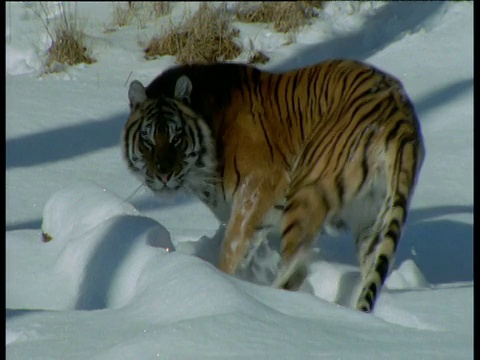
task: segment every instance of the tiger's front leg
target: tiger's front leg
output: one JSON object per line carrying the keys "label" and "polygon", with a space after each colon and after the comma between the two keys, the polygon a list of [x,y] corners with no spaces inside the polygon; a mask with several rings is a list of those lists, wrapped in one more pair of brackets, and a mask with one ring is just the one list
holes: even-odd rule
{"label": "tiger's front leg", "polygon": [[226,231],[221,250],[219,267],[225,273],[233,275],[241,265],[247,254],[257,231],[261,225],[265,216],[274,205],[279,198],[283,196],[287,185],[287,177],[278,172],[270,171],[268,173],[262,172],[257,176],[253,174],[247,175],[239,185],[234,193],[232,207],[231,215],[227,225]]}

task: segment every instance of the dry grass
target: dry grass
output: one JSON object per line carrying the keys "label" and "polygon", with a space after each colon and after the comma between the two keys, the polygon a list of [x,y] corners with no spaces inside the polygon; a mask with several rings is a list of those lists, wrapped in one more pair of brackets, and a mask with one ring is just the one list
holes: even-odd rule
{"label": "dry grass", "polygon": [[235,9],[236,18],[240,21],[245,22],[251,22],[272,23],[275,30],[279,32],[294,32],[303,26],[307,24],[312,17],[316,16],[316,12],[312,9],[322,7],[322,1],[287,1],[283,2],[275,1],[257,3],[239,2]]}
{"label": "dry grass", "polygon": [[60,12],[60,19],[55,22],[50,22],[49,15],[48,4],[44,2],[38,2],[32,9],[43,25],[52,42],[51,47],[47,50],[46,59],[44,63],[45,72],[54,72],[61,71],[65,64],[72,66],[77,64],[84,63],[90,64],[96,61],[88,55],[87,48],[85,44],[85,35],[83,31],[84,25],[77,17],[76,9],[72,12],[65,8],[71,4],[66,4],[62,2],[58,4]]}
{"label": "dry grass", "polygon": [[193,15],[183,20],[180,25],[176,26],[170,23],[170,28],[164,36],[160,37],[153,37],[144,51],[148,60],[157,56],[170,55],[174,55],[179,63],[209,63],[233,59],[239,56],[242,50],[240,46],[235,43],[232,39],[238,34],[238,30],[232,29],[230,25],[231,21],[230,15],[226,10],[225,6],[215,7],[207,3],[201,3],[198,9]]}
{"label": "dry grass", "polygon": [[145,28],[146,21],[153,18],[155,19],[170,13],[172,9],[172,3],[167,1],[159,1],[157,2],[129,2],[127,6],[123,6],[117,3],[113,4],[113,23],[108,27],[109,31],[113,31],[114,27],[122,27],[130,25],[135,22],[142,28]]}
{"label": "dry grass", "polygon": [[166,15],[170,13],[172,9],[172,3],[168,1],[158,1],[156,2],[150,2],[152,10],[151,11],[155,17],[156,18]]}
{"label": "dry grass", "polygon": [[87,54],[87,49],[84,43],[84,36],[83,32],[74,26],[59,26],[54,31],[54,39],[50,48],[49,49],[46,63],[47,67],[51,67],[56,62],[63,64],[74,65],[82,63],[90,64],[96,61]]}
{"label": "dry grass", "polygon": [[135,16],[135,7],[132,2],[132,5],[128,4],[130,5],[126,7],[124,7],[119,4],[114,4],[113,7],[113,24],[119,27],[127,26],[130,25]]}

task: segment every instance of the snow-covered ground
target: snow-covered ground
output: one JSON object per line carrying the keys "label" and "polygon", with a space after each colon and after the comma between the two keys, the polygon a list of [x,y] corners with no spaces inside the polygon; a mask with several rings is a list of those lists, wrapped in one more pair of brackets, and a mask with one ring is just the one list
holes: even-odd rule
{"label": "snow-covered ground", "polygon": [[[6,355],[8,359],[204,359],[208,358],[273,359],[473,359],[473,2],[331,2],[317,21],[297,34],[297,42],[286,46],[286,36],[274,33],[267,24],[239,24],[241,41],[249,45],[249,38],[272,59],[262,67],[275,70],[296,68],[336,56],[364,60],[401,78],[416,106],[425,138],[427,153],[405,232],[398,248],[395,270],[388,279],[373,314],[363,314],[348,307],[360,276],[351,239],[347,236],[318,240],[319,252],[304,290],[293,294],[224,275],[215,267],[223,228],[200,202],[183,195],[159,199],[138,184],[122,160],[119,142],[122,127],[128,115],[127,83],[136,78],[146,84],[175,61],[171,56],[152,61],[144,60],[141,45],[168,20],[148,21],[144,29],[136,24],[105,33],[111,26],[113,5],[109,3],[78,3],[78,13],[87,19],[85,30],[96,64],[70,67],[65,72],[38,77],[42,65],[38,55],[49,46],[45,31],[31,10],[32,3],[7,3],[6,48]],[[263,247],[263,261],[275,258],[276,253]],[[42,229],[53,237],[49,243],[42,242]],[[184,8],[176,4],[173,16],[180,16]],[[51,19],[59,14],[51,3]]]}

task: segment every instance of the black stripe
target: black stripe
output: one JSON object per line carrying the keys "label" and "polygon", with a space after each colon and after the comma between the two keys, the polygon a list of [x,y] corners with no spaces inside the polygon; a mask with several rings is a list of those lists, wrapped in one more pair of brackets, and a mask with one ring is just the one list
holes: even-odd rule
{"label": "black stripe", "polygon": [[331,204],[330,204],[326,195],[323,191],[321,195],[321,196],[323,203],[325,207],[325,213],[329,213],[328,212],[331,208]]}
{"label": "black stripe", "polygon": [[[200,145],[200,148],[204,150],[202,153],[203,155],[206,150],[204,145],[205,139],[205,137],[203,133],[201,128],[197,122],[193,122],[194,129],[192,129],[197,136],[199,145]],[[196,138],[194,137],[191,139],[193,140]]]}
{"label": "black stripe", "polygon": [[250,110],[252,114],[252,118],[254,123],[256,123],[256,116],[257,112],[255,108],[256,89],[258,85],[258,77],[256,73],[251,71],[247,73],[251,76],[247,77],[248,80],[247,85],[248,83],[247,92],[248,96],[250,105]]}
{"label": "black stripe", "polygon": [[384,104],[381,102],[377,102],[375,106],[369,111],[365,114],[360,117],[357,121],[357,123],[363,122],[366,119],[370,119],[372,116],[374,114],[381,111],[381,109]]}
{"label": "black stripe", "polygon": [[367,178],[369,170],[367,156],[368,148],[373,137],[373,133],[371,132],[370,132],[366,140],[363,151],[362,166],[362,180],[361,180],[357,190],[358,191],[361,189],[365,182]]}
{"label": "black stripe", "polygon": [[259,120],[265,139],[266,142],[269,149],[272,163],[273,163],[274,159],[274,155],[272,146],[270,142],[268,134],[264,124],[263,117],[260,117]]}
{"label": "black stripe", "polygon": [[254,86],[255,92],[256,94],[259,99],[260,105],[260,107],[264,107],[266,104],[264,99],[263,92],[261,87],[262,83],[260,80],[260,72],[254,72],[254,74],[258,74],[258,76],[255,76],[254,80],[255,88]]}
{"label": "black stripe", "polygon": [[254,103],[253,92],[249,85],[249,87],[244,86],[245,91],[248,97],[248,101],[250,106],[250,111],[252,115],[252,119],[254,124],[256,123],[256,119],[254,109]]}
{"label": "black stripe", "polygon": [[238,169],[237,158],[235,154],[234,159],[234,167],[237,179],[236,180],[235,188],[234,189],[233,193],[234,195],[237,191],[240,184],[240,182],[241,178],[240,173]]}
{"label": "black stripe", "polygon": [[[372,75],[369,69],[364,69],[357,71],[355,75],[351,73],[349,73],[350,77],[347,78],[352,79],[350,83],[351,84],[345,85],[348,87],[345,89],[351,90],[351,92],[358,91],[358,88],[366,81],[370,79],[371,79]],[[359,78],[364,77],[362,76],[367,75],[364,80]],[[355,85],[355,84],[358,80],[360,82],[359,83]],[[362,95],[363,97],[363,92]]]}
{"label": "black stripe", "polygon": [[348,110],[352,112],[352,117],[355,117],[358,112],[362,108],[369,102],[365,96],[365,91],[362,92],[357,93],[355,98],[350,98],[348,102]]}
{"label": "black stripe", "polygon": [[301,137],[300,140],[302,143],[305,139],[304,126],[304,121],[305,119],[301,115],[298,119],[298,121],[300,125],[300,133]]}
{"label": "black stripe", "polygon": [[411,121],[404,119],[400,119],[402,120],[397,121],[393,129],[391,130],[390,130],[385,139],[385,145],[388,147],[389,142],[396,136],[400,128],[403,124],[409,124],[410,122]]}
{"label": "black stripe", "polygon": [[390,119],[395,113],[399,111],[399,110],[396,104],[394,103],[390,103],[390,108],[385,110],[384,114],[383,114],[385,119]]}
{"label": "black stripe", "polygon": [[404,223],[406,213],[406,209],[407,203],[406,198],[403,194],[399,193],[398,192],[395,200],[393,204],[394,209],[395,208],[397,207],[402,209],[403,213],[403,221]]}
{"label": "black stripe", "polygon": [[299,74],[300,76],[300,70],[297,70],[294,75],[293,78],[293,83],[292,87],[293,91],[296,91],[297,87],[298,79]]}
{"label": "black stripe", "polygon": [[291,97],[289,93],[289,89],[292,87],[290,86],[291,80],[291,76],[287,76],[285,82],[286,82],[284,98],[284,104],[287,112],[285,120],[287,121],[288,132],[289,131],[291,131],[292,127],[292,119],[291,115],[290,106],[289,107]]}
{"label": "black stripe", "polygon": [[279,88],[281,81],[281,77],[278,75],[275,76],[276,82],[273,93],[274,99],[274,103],[277,109],[279,116],[281,122],[283,119],[282,111],[281,111],[279,99]]}
{"label": "black stripe", "polygon": [[293,78],[292,91],[290,98],[291,104],[292,102],[293,114],[293,119],[297,120],[295,122],[300,124],[301,137],[300,141],[303,141],[304,137],[303,122],[303,117],[301,109],[301,105],[300,108],[297,103],[298,91],[298,85],[299,77],[301,74],[301,70],[297,70]]}
{"label": "black stripe", "polygon": [[[343,170],[344,166],[345,159],[348,155],[348,151],[344,149],[353,141],[348,141],[354,138],[354,133],[358,132],[358,127],[353,125],[353,123],[347,123],[344,127],[336,132],[335,140],[333,144],[330,148],[329,153],[326,155],[327,163],[326,169],[328,167],[331,161],[334,161],[334,165],[333,172],[338,172],[339,168]],[[342,138],[346,138],[341,148],[338,148],[337,144]],[[347,131],[350,126],[353,130],[348,134]]]}
{"label": "black stripe", "polygon": [[371,283],[370,287],[369,288],[370,292],[371,291],[373,297],[372,302],[371,304],[370,302],[370,306],[374,305],[373,304],[374,299],[376,298],[377,292],[377,287],[375,283]]}
{"label": "black stripe", "polygon": [[375,269],[375,271],[379,274],[381,281],[382,286],[384,282],[387,275],[389,266],[389,262],[387,256],[383,254],[377,258]]}
{"label": "black stripe", "polygon": [[374,297],[372,293],[368,291],[365,294],[364,299],[368,304],[371,309],[374,301]]}
{"label": "black stripe", "polygon": [[336,177],[335,182],[337,193],[340,200],[341,206],[343,206],[343,199],[345,190],[344,187],[344,180],[341,172]]}
{"label": "black stripe", "polygon": [[366,253],[367,256],[373,252],[375,248],[379,241],[380,237],[381,236],[377,233],[375,236],[375,238],[371,241]]}
{"label": "black stripe", "polygon": [[205,165],[203,158],[207,151],[204,142],[204,137],[200,128],[198,124],[195,121],[194,125],[196,129],[195,128],[198,138],[198,142],[200,146],[200,148],[198,152],[198,157],[196,161],[195,160],[195,165],[198,167],[204,167]]}
{"label": "black stripe", "polygon": [[[331,137],[331,134],[335,132],[341,133],[341,131],[336,129],[338,123],[334,121],[328,121],[329,128],[323,128],[322,131],[323,136],[319,139],[315,139],[316,144],[315,145],[315,151],[309,154],[309,156],[305,156],[305,163],[310,163],[313,156],[319,157],[323,156],[324,151],[331,145],[332,141],[335,141],[335,143],[339,140],[339,136]],[[350,125],[348,122],[342,129],[342,131]],[[333,147],[329,149],[333,152]]]}
{"label": "black stripe", "polygon": [[[297,91],[297,96],[295,97],[297,106],[299,110],[300,118],[302,125],[301,129],[302,143],[306,137],[304,129],[304,126],[307,125],[307,128],[311,128],[308,116],[307,107],[309,102],[304,99],[305,94],[299,93]],[[301,75],[300,82],[301,84],[305,84],[302,88],[306,87],[308,91],[308,85],[307,83],[308,79],[306,79],[307,75],[305,70],[301,70],[300,77]]]}
{"label": "black stripe", "polygon": [[[313,97],[315,102],[316,102],[319,109],[319,116],[321,113],[321,107],[320,100],[318,97],[317,91],[319,79],[320,68],[318,66],[315,70],[312,81],[314,85],[313,88]],[[313,108],[312,106],[312,110],[313,112]],[[313,116],[312,119],[313,121]]]}
{"label": "black stripe", "polygon": [[315,93],[316,81],[316,72],[317,68],[310,68],[308,73],[308,77],[307,81],[309,82],[307,89],[307,96],[308,98],[307,105],[309,109],[309,115],[310,127],[313,128],[313,124],[315,124],[315,117],[316,103],[317,101]]}
{"label": "black stripe", "polygon": [[[360,142],[362,142],[365,138],[367,133],[369,133],[373,136],[372,131],[368,129],[368,125],[361,127],[361,124],[357,124],[354,128],[355,132],[355,137],[353,133],[348,134],[344,134],[348,139],[345,143],[339,158],[343,160],[338,162],[333,170],[336,171],[340,165],[343,167],[350,157],[351,156],[353,157],[355,153],[353,149],[357,150],[359,146]],[[348,149],[344,149],[348,146]]]}
{"label": "black stripe", "polygon": [[338,82],[338,76],[342,74],[345,70],[341,68],[341,62],[332,62],[329,67],[329,69],[325,71],[325,76],[327,80],[326,84],[327,88],[324,92],[322,89],[322,93],[325,94],[326,103],[330,106],[334,104],[332,100],[335,95],[335,88]]}
{"label": "black stripe", "polygon": [[[311,153],[309,150],[309,154],[304,156],[303,164],[312,164],[314,156],[317,159],[321,157],[326,149],[336,138],[329,136],[336,124],[333,122],[331,122],[331,129],[324,129],[324,136],[319,139],[315,139],[315,144],[310,141],[307,144],[309,149],[311,149]],[[305,150],[304,153],[305,155]]]}
{"label": "black stripe", "polygon": [[286,213],[290,211],[299,207],[300,206],[299,202],[289,202],[284,209],[284,213]]}
{"label": "black stripe", "polygon": [[221,178],[223,197],[224,201],[226,201],[225,181],[225,163],[223,162],[221,166],[220,173],[222,174],[222,178]]}
{"label": "black stripe", "polygon": [[281,116],[280,112],[278,108],[278,83],[279,85],[278,79],[279,78],[274,75],[269,75],[269,79],[267,91],[269,102],[270,109],[269,113],[281,122]]}
{"label": "black stripe", "polygon": [[370,312],[370,309],[365,306],[363,306],[358,309],[366,313]]}
{"label": "black stripe", "polygon": [[[396,157],[395,164],[397,164],[397,159],[400,158],[400,172],[402,172],[402,168],[404,168],[403,162],[404,148],[407,143],[414,143],[417,141],[417,136],[413,134],[409,134],[402,137],[399,141],[397,147],[399,150]],[[408,176],[409,174],[409,187],[408,191],[412,190],[411,189],[414,185],[415,177],[415,173],[414,175],[415,170],[411,171],[407,171]],[[411,145],[414,146],[413,144]]]}
{"label": "black stripe", "polygon": [[[417,140],[417,136],[414,134],[410,134],[403,136],[400,140],[398,146],[398,148],[402,150],[402,154],[404,148],[407,143],[412,143],[412,146],[415,146],[413,145]],[[403,154],[402,155],[403,157]]]}
{"label": "black stripe", "polygon": [[350,73],[343,75],[343,81],[342,83],[338,82],[337,86],[340,86],[341,84],[342,88],[341,87],[340,92],[342,95],[346,95],[346,91],[349,90],[349,89],[346,84],[349,78]]}
{"label": "black stripe", "polygon": [[255,231],[258,231],[268,229],[270,229],[274,226],[270,225],[266,224],[267,225],[259,225],[254,227]]}
{"label": "black stripe", "polygon": [[289,224],[282,232],[282,238],[286,237],[286,235],[290,232],[297,226],[299,226],[299,222],[300,221],[296,220],[295,221]]}
{"label": "black stripe", "polygon": [[395,252],[398,244],[398,236],[399,234],[395,231],[391,229],[389,230],[388,230],[385,236],[386,237],[391,238],[394,244],[394,250]]}
{"label": "black stripe", "polygon": [[279,144],[278,143],[274,143],[275,148],[277,152],[280,156],[283,162],[283,165],[285,169],[289,170],[290,166],[290,162],[288,161],[286,156],[281,149]]}
{"label": "black stripe", "polygon": [[[142,122],[140,121],[136,121],[132,123],[127,127],[126,127],[124,131],[125,131],[125,138],[128,138],[130,133],[132,132],[136,132],[139,130],[139,126],[140,128]],[[134,129],[132,128],[137,127]]]}
{"label": "black stripe", "polygon": [[400,221],[399,223],[398,219],[392,219],[392,221],[390,223],[390,228],[396,228],[397,231],[399,231],[401,227],[400,226]]}

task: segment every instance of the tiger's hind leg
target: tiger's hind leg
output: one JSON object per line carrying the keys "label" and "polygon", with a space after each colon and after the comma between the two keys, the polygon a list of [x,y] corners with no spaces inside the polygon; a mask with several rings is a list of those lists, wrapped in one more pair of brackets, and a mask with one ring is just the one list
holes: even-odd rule
{"label": "tiger's hind leg", "polygon": [[311,246],[314,240],[325,220],[330,210],[330,206],[327,200],[326,194],[319,183],[313,183],[307,186],[293,186],[287,196],[287,202],[282,217],[282,232],[281,255],[283,263],[273,284],[274,287],[289,290],[297,290],[302,284],[308,274],[307,268]]}
{"label": "tiger's hind leg", "polygon": [[373,226],[356,233],[357,253],[363,278],[361,286],[361,291],[356,304],[357,309],[366,312],[371,312],[390,269],[406,218],[410,201],[418,174],[423,161],[424,152],[422,140],[402,141],[398,146],[392,143],[389,150],[385,152],[386,157],[385,166],[386,192],[384,200]]}

